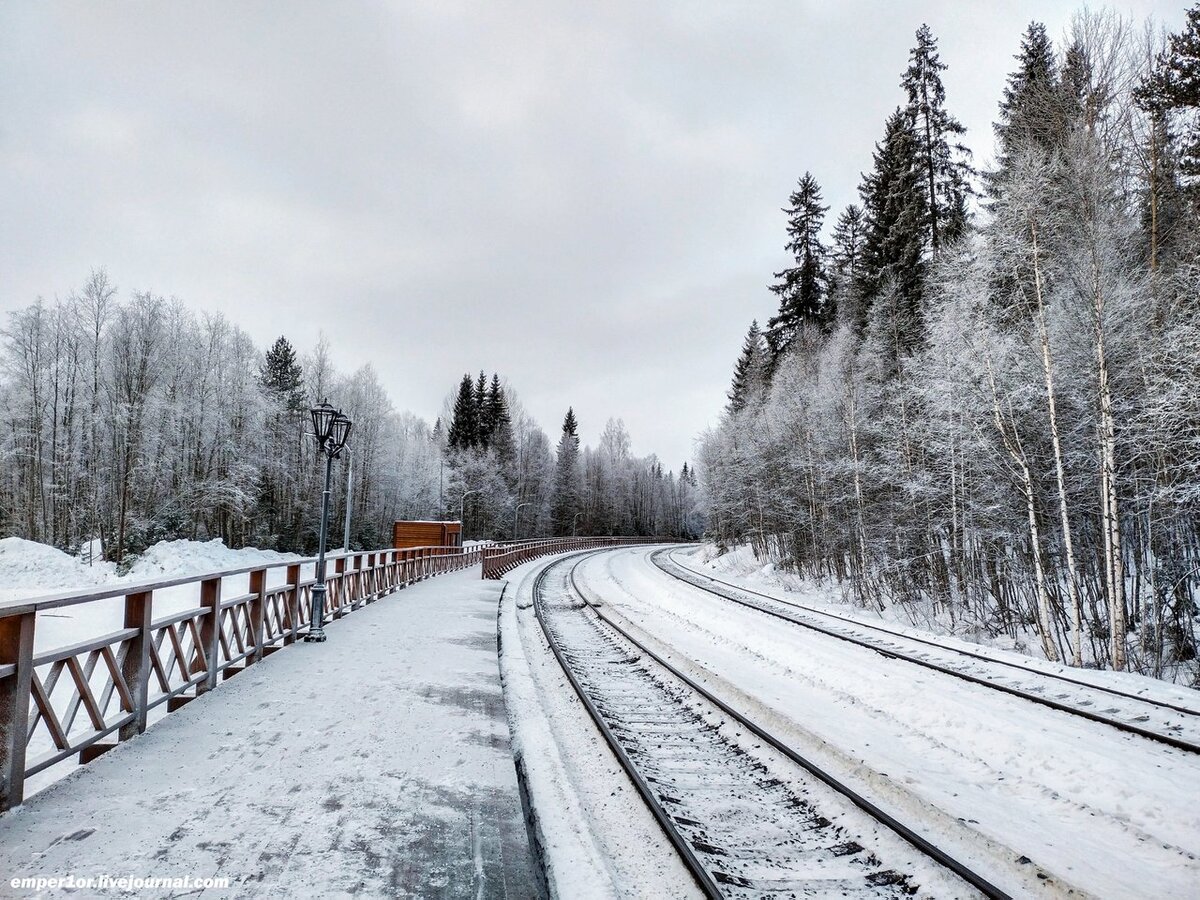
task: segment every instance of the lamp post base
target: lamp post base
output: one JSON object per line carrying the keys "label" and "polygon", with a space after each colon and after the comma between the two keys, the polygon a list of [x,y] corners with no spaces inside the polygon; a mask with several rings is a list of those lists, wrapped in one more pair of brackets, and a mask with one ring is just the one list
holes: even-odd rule
{"label": "lamp post base", "polygon": [[304,642],[325,642],[327,638],[323,629],[326,589],[324,582],[324,548],[322,535],[321,557],[317,569],[317,583],[312,587],[311,602],[310,629],[304,638]]}

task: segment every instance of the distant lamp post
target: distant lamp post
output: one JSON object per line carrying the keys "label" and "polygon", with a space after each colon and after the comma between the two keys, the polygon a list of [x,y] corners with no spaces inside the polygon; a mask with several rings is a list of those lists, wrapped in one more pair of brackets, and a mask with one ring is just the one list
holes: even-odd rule
{"label": "distant lamp post", "polygon": [[520,511],[524,506],[532,505],[533,501],[526,501],[518,504],[514,513],[514,530],[513,537],[515,541],[518,537],[518,524]]}
{"label": "distant lamp post", "polygon": [[351,421],[325,401],[310,410],[314,427],[314,434],[318,447],[318,452],[326,456],[326,466],[319,532],[319,550],[312,596],[310,627],[305,642],[324,642],[326,638],[323,628],[326,588],[325,580],[326,570],[325,560],[332,475],[332,462],[338,458],[348,439],[352,425]]}
{"label": "distant lamp post", "polygon": [[578,518],[584,513],[581,511],[574,514],[572,526],[572,536],[576,536],[576,529]]}
{"label": "distant lamp post", "polygon": [[460,517],[459,521],[462,528],[462,537],[465,541],[466,536],[465,531],[465,501],[468,496],[480,493],[481,489],[473,489],[464,492],[460,501]]}

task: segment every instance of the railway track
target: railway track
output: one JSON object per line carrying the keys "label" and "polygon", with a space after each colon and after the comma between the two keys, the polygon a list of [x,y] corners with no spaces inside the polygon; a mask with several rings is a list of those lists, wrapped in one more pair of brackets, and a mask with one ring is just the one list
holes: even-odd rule
{"label": "railway track", "polygon": [[[534,583],[534,611],[553,652],[583,704],[705,896],[712,898],[781,898],[811,896],[868,897],[907,897],[922,890],[924,877],[939,883],[935,895],[1009,897],[1007,893],[860,795],[709,692],[606,616],[575,582],[575,569],[583,559],[566,559],[547,566]],[[858,841],[878,831],[885,847],[891,832],[916,850],[902,865],[890,865]],[[762,758],[762,743],[771,748],[775,762],[769,766]]]}
{"label": "railway track", "polygon": [[669,549],[650,554],[651,561],[662,572],[707,593],[795,625],[874,651],[880,654],[1011,695],[1191,753],[1200,753],[1200,709],[1144,697],[1132,692],[1034,668],[915,636],[900,634],[887,628],[778,598],[701,573],[677,562]]}

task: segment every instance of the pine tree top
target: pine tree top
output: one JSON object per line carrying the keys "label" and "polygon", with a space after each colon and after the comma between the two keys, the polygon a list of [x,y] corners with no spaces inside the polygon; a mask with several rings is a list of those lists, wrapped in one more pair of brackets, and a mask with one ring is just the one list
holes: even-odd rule
{"label": "pine tree top", "polygon": [[791,345],[800,329],[806,323],[824,324],[828,320],[826,259],[828,252],[821,240],[824,216],[830,207],[823,205],[820,186],[810,172],[805,172],[789,197],[790,206],[783,210],[788,216],[787,232],[790,238],[784,247],[794,256],[795,264],[775,274],[776,282],[769,289],[780,297],[779,312],[768,321],[768,336],[773,358],[777,357]]}
{"label": "pine tree top", "polygon": [[754,398],[762,395],[766,388],[768,364],[768,350],[758,323],[755,319],[751,324],[743,345],[742,351],[736,364],[730,390],[727,395],[729,402],[727,408],[731,413],[741,412]]}
{"label": "pine tree top", "polygon": [[1053,45],[1042,22],[1030,22],[1022,38],[1020,51],[1015,57],[1019,67],[1008,76],[999,110],[1000,120],[993,124],[1002,154],[1008,154],[1013,143],[1012,130],[1031,127],[1029,120],[1046,111],[1029,108],[1038,106],[1044,98],[1049,98],[1057,87],[1058,73]]}
{"label": "pine tree top", "polygon": [[278,399],[286,401],[289,407],[298,409],[304,405],[303,388],[303,374],[293,347],[285,337],[280,336],[266,353],[259,379],[264,388]]}

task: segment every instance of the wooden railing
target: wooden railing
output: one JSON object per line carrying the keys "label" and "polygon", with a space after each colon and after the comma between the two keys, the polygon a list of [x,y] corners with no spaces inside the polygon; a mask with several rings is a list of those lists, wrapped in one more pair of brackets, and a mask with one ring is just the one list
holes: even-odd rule
{"label": "wooden railing", "polygon": [[547,555],[585,549],[674,542],[671,538],[649,537],[567,537],[515,542],[506,542],[483,547],[482,574],[483,579],[498,579],[513,568],[526,562]]}
{"label": "wooden railing", "polygon": [[[146,729],[151,711],[172,712],[273,652],[293,643],[308,631],[315,560],[307,559],[153,582],[129,584],[0,603],[0,812],[22,803],[27,779],[77,754],[82,764]],[[426,547],[329,556],[324,619],[328,623],[414,582],[481,563],[483,549]],[[86,616],[109,611],[115,626],[123,604],[123,626],[77,644],[34,652],[38,614],[71,609]],[[172,612],[155,617],[155,596],[177,587],[186,590],[170,592]]]}

